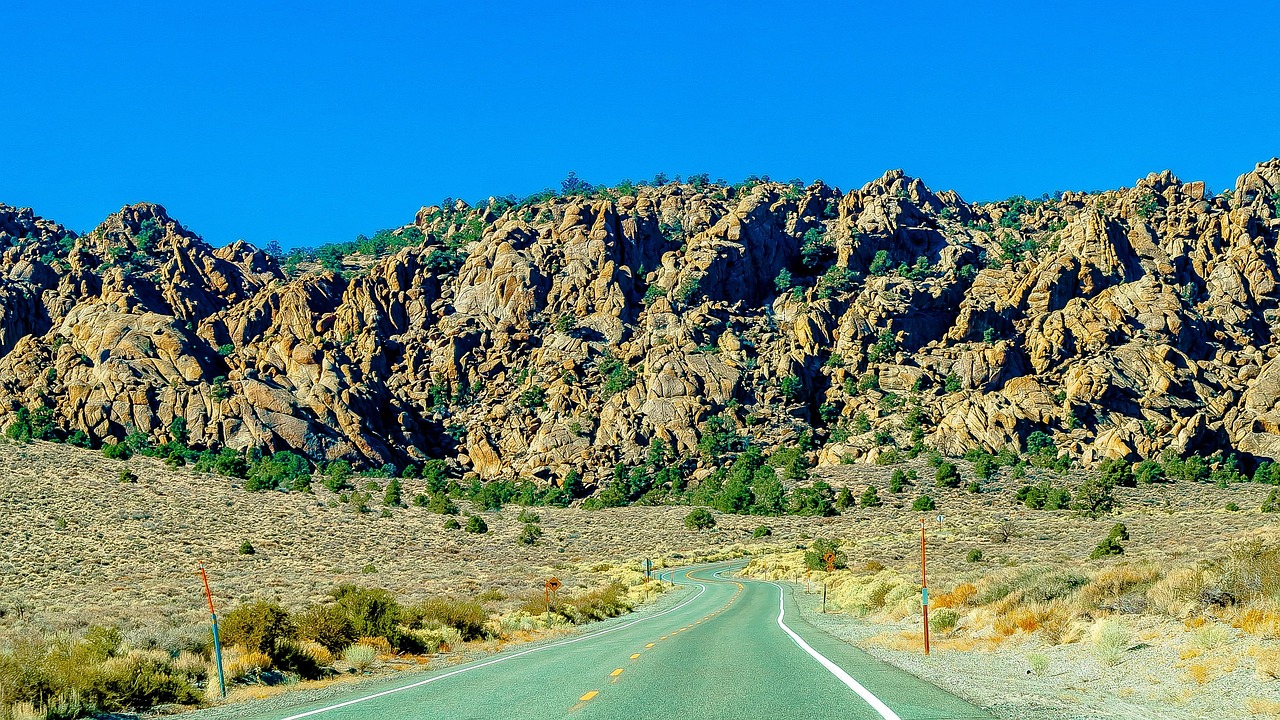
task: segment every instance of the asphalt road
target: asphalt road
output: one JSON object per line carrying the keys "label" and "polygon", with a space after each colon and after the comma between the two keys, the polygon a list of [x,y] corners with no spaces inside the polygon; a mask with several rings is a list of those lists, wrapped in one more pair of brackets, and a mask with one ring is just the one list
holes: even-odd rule
{"label": "asphalt road", "polygon": [[565,718],[628,720],[656,718],[755,718],[952,720],[990,718],[989,714],[927,683],[880,662],[800,620],[789,590],[771,583],[720,578],[724,565],[674,572],[674,582],[688,587],[683,598],[669,607],[618,621],[597,631],[549,643],[504,652],[479,661],[356,692],[321,703],[257,718],[330,720],[382,718],[518,719]]}

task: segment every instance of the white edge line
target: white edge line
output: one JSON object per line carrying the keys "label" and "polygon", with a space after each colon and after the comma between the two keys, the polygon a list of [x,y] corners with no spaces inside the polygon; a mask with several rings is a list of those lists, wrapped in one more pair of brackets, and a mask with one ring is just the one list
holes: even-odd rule
{"label": "white edge line", "polygon": [[877,697],[854,679],[845,671],[833,662],[815,650],[796,633],[784,623],[785,605],[785,594],[782,587],[775,583],[769,582],[780,590],[779,615],[776,622],[784,632],[788,634],[797,645],[815,659],[844,684],[854,691],[875,710],[885,720],[901,720],[899,716]]}
{"label": "white edge line", "polygon": [[346,707],[425,685],[466,672],[479,669],[519,657],[551,648],[560,647],[590,639],[631,627],[639,623],[648,621],[676,611],[693,602],[706,591],[706,586],[700,583],[695,583],[700,589],[695,595],[678,605],[660,613],[633,620],[624,624],[571,639],[545,645],[498,657],[488,661],[472,665],[406,685],[286,717],[281,720],[296,720]]}

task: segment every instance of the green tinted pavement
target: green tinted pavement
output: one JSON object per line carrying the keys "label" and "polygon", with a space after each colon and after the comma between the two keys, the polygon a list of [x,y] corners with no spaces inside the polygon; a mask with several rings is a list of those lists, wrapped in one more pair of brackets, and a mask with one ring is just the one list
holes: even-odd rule
{"label": "green tinted pavement", "polygon": [[253,717],[328,720],[380,718],[518,719],[565,718],[635,720],[650,718],[826,718],[927,720],[990,718],[989,714],[931,685],[880,662],[800,620],[788,590],[772,583],[723,579],[724,565],[674,572],[674,581],[689,588],[684,597],[668,607],[634,615],[583,635],[500,653],[479,661],[394,681],[382,687],[367,687],[319,704]]}

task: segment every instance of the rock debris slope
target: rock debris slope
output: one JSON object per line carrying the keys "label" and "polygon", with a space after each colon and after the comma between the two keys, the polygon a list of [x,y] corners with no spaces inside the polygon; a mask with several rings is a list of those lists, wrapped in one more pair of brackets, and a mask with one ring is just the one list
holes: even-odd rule
{"label": "rock debris slope", "polygon": [[1239,178],[1233,190],[1217,194],[1164,172],[1122,190],[973,204],[895,171],[846,194],[828,185],[752,181],[732,186],[701,181],[595,189],[471,207],[462,202],[423,208],[412,223],[389,233],[407,246],[387,255],[349,254],[334,273],[310,262],[290,267],[244,242],[214,249],[153,204],[130,205],[83,236],[22,209],[0,206],[0,423],[22,408],[48,407],[59,432],[110,443],[136,430],[162,443],[175,416],[185,418],[193,446],[295,450],[316,460],[343,457],[374,465],[450,457],[483,478],[526,477],[552,483],[576,468],[590,483],[618,461],[636,461],[657,438],[694,457],[700,437],[721,420],[765,446],[789,443],[810,432],[822,462],[873,461],[884,451],[921,442],[950,453],[1020,446],[1037,429],[1083,461],[1229,448],[1248,456],[1280,458],[1280,362],[1276,358],[1280,161],[1272,159]]}

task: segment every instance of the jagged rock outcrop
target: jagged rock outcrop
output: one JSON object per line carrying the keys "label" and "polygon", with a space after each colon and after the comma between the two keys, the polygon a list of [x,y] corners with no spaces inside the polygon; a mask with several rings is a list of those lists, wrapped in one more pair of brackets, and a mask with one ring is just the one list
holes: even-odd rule
{"label": "jagged rock outcrop", "polygon": [[947,452],[1020,446],[1031,432],[1044,431],[1083,460],[1229,448],[1255,458],[1280,458],[1280,367],[1278,363],[1280,159],[1243,174],[1232,191],[1217,194],[1164,173],[1148,175],[1129,189],[973,205],[895,170],[847,194],[827,185],[672,183],[469,205],[460,201],[422,208],[410,225],[379,234],[389,251],[375,249],[282,264],[244,241],[213,249],[153,204],[128,206],[82,237],[25,209],[0,206],[0,415],[43,404],[63,434],[81,431],[97,444],[140,432],[162,443],[176,417],[184,418],[194,446],[296,450],[317,460],[341,457],[376,465],[447,456],[481,478],[524,477],[552,483],[576,469],[591,484],[661,440],[691,462],[713,416],[764,446],[837,436],[819,455],[826,461],[873,460],[890,444],[923,443]]}

